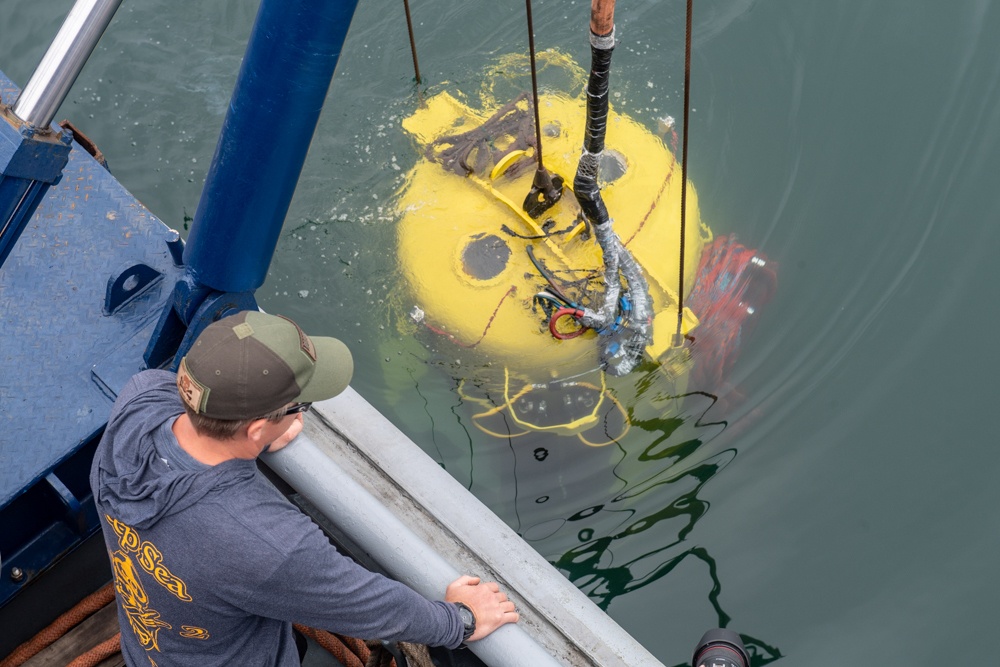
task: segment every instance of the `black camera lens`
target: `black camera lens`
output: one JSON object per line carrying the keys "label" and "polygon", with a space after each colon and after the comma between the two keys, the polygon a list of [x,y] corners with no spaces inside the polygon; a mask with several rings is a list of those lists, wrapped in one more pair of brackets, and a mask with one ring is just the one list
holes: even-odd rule
{"label": "black camera lens", "polygon": [[750,667],[750,659],[738,634],[728,629],[718,628],[705,633],[696,648],[692,663],[693,667]]}

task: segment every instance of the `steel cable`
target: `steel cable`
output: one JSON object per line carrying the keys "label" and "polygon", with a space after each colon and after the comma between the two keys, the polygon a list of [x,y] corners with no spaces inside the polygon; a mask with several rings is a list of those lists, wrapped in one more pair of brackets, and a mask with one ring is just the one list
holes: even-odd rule
{"label": "steel cable", "polygon": [[688,186],[687,175],[690,97],[690,82],[693,0],[687,0],[685,44],[684,108],[683,124],[681,186],[680,221],[678,297],[677,324],[674,340],[674,344],[678,347],[682,345],[684,340],[682,332],[684,293],[685,246],[686,238],[686,195]]}

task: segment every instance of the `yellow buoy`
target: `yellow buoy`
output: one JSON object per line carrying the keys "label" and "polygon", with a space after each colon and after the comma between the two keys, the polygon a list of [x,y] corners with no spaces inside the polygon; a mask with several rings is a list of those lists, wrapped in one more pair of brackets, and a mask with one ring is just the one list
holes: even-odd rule
{"label": "yellow buoy", "polygon": [[[573,318],[563,317],[550,328],[554,306],[535,296],[550,284],[539,265],[571,301],[590,306],[603,288],[603,261],[601,249],[589,231],[570,188],[581,151],[586,118],[585,97],[545,93],[538,98],[546,169],[564,179],[566,191],[560,201],[534,220],[521,208],[535,174],[533,115],[527,96],[475,110],[443,91],[403,121],[403,127],[415,138],[424,156],[409,173],[399,198],[398,255],[416,317],[431,330],[503,367],[504,396],[523,396],[523,389],[511,389],[511,374],[526,385],[547,383],[598,367],[598,334],[592,330],[573,338]],[[646,350],[651,359],[660,360],[669,352],[677,321],[681,169],[661,138],[633,119],[612,109],[609,115],[605,151],[601,164],[601,192],[619,238],[644,269],[654,307],[653,340]],[[696,190],[688,183],[684,291],[691,290],[703,246],[711,240],[711,232],[699,219]],[[684,332],[697,325],[697,316],[684,308]],[[564,432],[580,431],[589,420],[583,419]]]}

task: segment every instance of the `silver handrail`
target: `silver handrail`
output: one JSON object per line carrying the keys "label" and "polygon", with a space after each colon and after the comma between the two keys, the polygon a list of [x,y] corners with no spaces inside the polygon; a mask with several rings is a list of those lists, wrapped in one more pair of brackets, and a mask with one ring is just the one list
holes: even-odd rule
{"label": "silver handrail", "polygon": [[48,128],[118,8],[123,0],[77,0],[29,81],[22,91],[12,109],[13,114],[32,127],[44,130]]}

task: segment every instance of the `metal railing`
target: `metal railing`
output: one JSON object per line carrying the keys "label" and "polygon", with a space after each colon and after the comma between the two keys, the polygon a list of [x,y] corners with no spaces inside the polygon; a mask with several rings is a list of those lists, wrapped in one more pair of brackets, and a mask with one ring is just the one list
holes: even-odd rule
{"label": "metal railing", "polygon": [[12,109],[13,114],[32,127],[44,130],[48,128],[118,8],[123,0],[77,0],[28,83],[22,91]]}
{"label": "metal railing", "polygon": [[391,576],[431,599],[442,599],[446,585],[462,573],[500,582],[522,617],[518,624],[504,626],[484,639],[470,644],[470,649],[490,667],[510,667],[564,665],[575,667],[663,667],[661,663],[554,567],[350,387],[342,395],[315,405],[312,414],[307,416],[304,434],[287,447],[264,457],[265,463],[326,516],[339,531],[371,557]]}

